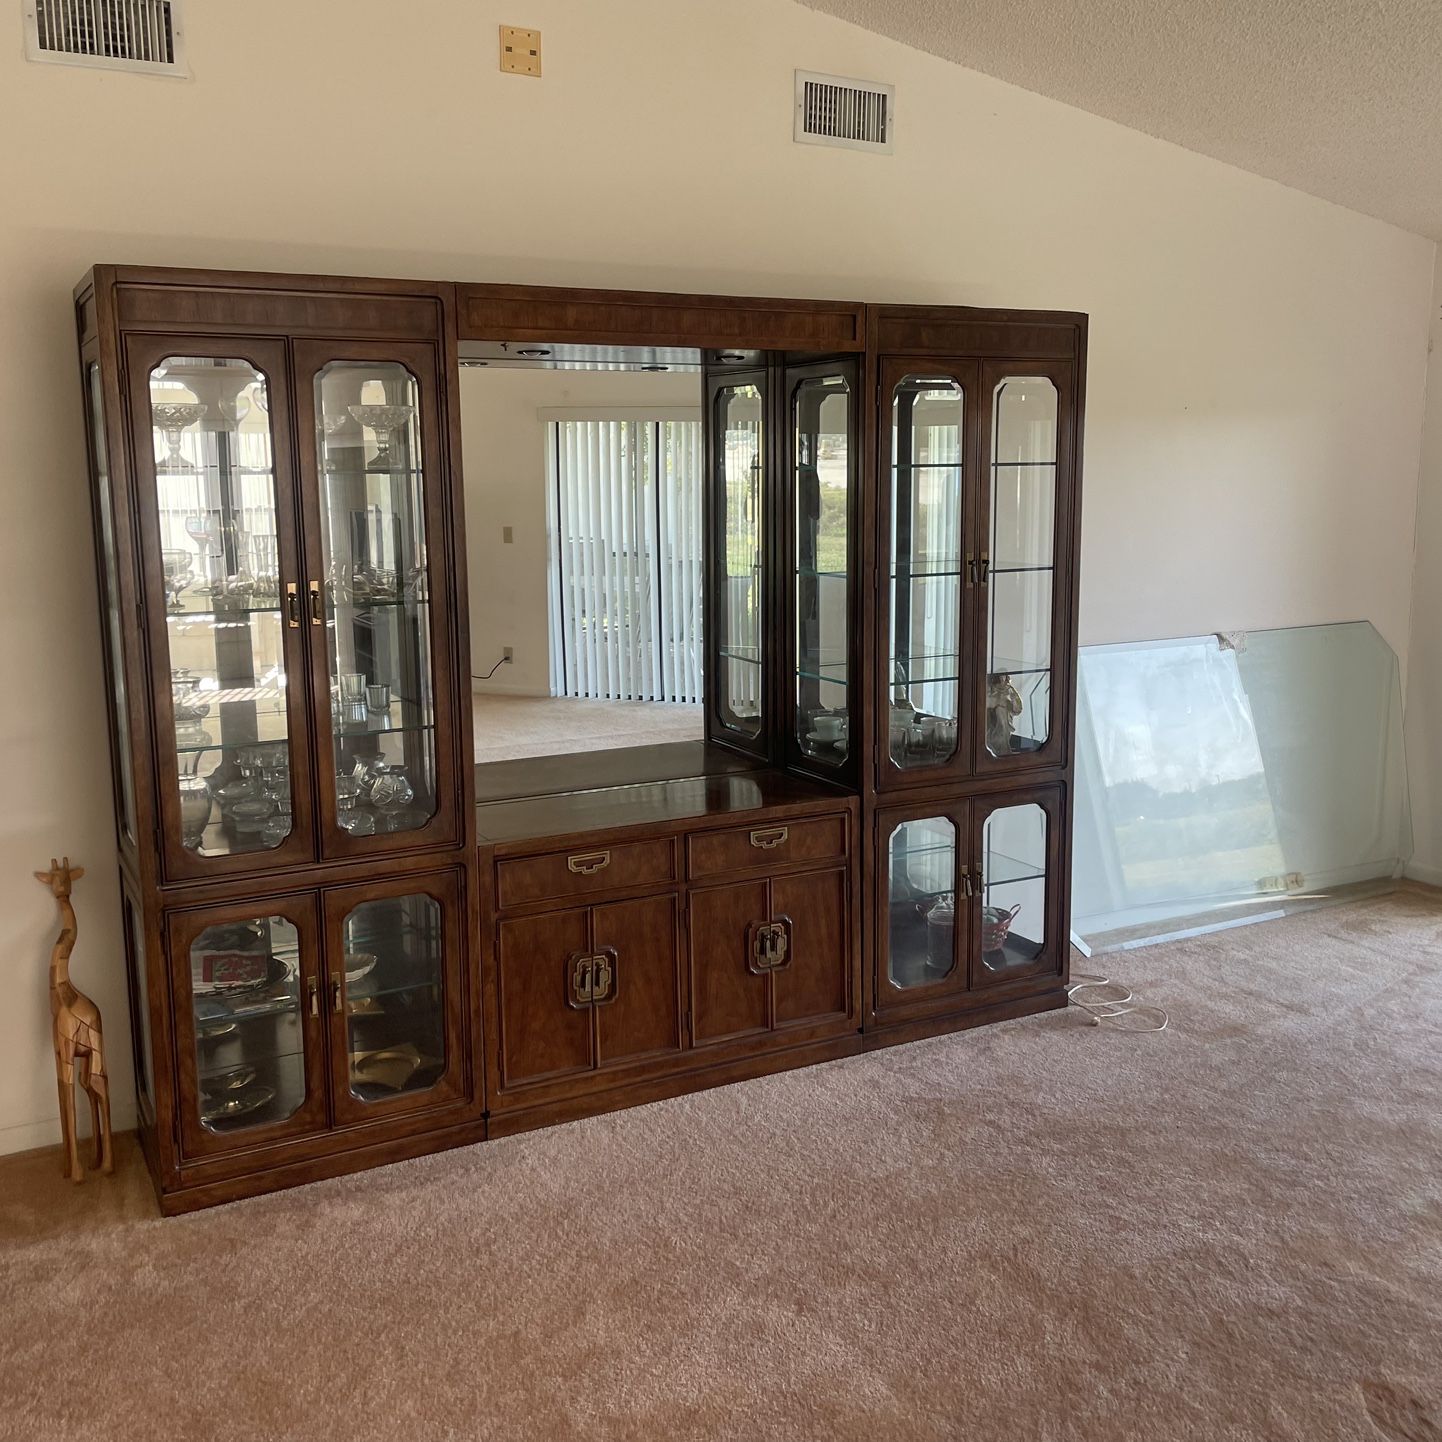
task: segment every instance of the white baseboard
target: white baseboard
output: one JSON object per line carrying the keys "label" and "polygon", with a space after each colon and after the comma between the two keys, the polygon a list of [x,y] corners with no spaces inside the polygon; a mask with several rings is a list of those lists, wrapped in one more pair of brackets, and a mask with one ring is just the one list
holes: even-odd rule
{"label": "white baseboard", "polygon": [[[58,1117],[50,1121],[17,1124],[0,1129],[0,1154],[16,1153],[59,1144],[61,1137]],[[87,1130],[89,1123],[87,1114],[83,1124]],[[79,1121],[79,1107],[77,1107],[77,1121]]]}
{"label": "white baseboard", "polygon": [[537,690],[531,687],[489,681],[483,682],[473,680],[473,693],[479,695],[495,694],[516,696],[545,698],[550,696],[549,690]]}
{"label": "white baseboard", "polygon": [[1407,879],[1417,881],[1433,887],[1442,887],[1442,868],[1413,863],[1409,863],[1404,869],[1403,875]]}

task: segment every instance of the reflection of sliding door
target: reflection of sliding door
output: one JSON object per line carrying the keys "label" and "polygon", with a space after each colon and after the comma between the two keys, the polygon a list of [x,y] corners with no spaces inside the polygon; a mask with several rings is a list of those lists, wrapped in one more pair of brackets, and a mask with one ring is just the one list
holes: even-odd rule
{"label": "reflection of sliding door", "polygon": [[699,703],[702,695],[702,593],[701,432],[696,419],[556,419],[548,428],[549,445],[551,561],[551,694],[580,698]]}

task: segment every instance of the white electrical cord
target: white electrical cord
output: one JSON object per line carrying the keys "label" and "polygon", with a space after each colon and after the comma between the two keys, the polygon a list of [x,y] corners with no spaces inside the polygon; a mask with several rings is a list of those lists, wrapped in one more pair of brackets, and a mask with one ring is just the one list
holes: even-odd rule
{"label": "white electrical cord", "polygon": [[[1136,1002],[1132,991],[1120,983],[1103,976],[1073,972],[1071,981],[1066,988],[1069,1002],[1085,1012],[1095,1027],[1109,1021],[1116,1030],[1132,1032],[1158,1032],[1166,1029],[1170,1016],[1163,1007]],[[1119,996],[1080,996],[1081,992],[1097,992],[1108,986],[1123,994]],[[1141,1022],[1122,1023],[1124,1018],[1138,1018]],[[1159,1021],[1148,1020],[1160,1017]]]}

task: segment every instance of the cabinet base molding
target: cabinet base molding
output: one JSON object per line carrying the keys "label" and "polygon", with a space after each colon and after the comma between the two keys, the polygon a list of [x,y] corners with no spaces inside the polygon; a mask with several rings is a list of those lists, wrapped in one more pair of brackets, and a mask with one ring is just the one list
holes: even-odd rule
{"label": "cabinet base molding", "polygon": [[1069,1003],[1065,986],[1060,984],[1055,988],[1039,994],[1015,998],[984,1006],[975,1006],[939,1017],[929,1017],[898,1023],[869,1026],[863,1034],[864,1050],[869,1051],[1063,1008]]}
{"label": "cabinet base molding", "polygon": [[490,1114],[488,1135],[494,1139],[594,1116],[860,1054],[864,1047],[860,1032],[783,1050],[773,1050],[717,1065],[589,1093],[539,1106]]}
{"label": "cabinet base molding", "polygon": [[438,1131],[320,1157],[234,1178],[171,1191],[156,1192],[162,1215],[171,1216],[407,1160],[437,1152],[484,1141],[488,1134],[484,1119]]}

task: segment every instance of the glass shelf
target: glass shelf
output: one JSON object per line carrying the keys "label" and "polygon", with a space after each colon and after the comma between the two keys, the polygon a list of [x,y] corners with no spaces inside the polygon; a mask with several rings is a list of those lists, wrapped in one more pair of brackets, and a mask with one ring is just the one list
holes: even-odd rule
{"label": "glass shelf", "polygon": [[988,889],[994,886],[1010,885],[1046,879],[1046,872],[1043,864],[1022,860],[994,850],[986,855],[983,871],[983,885]]}
{"label": "glass shelf", "polygon": [[754,654],[747,654],[728,649],[722,648],[718,653],[722,658],[758,667],[762,664],[760,657]]}
{"label": "glass shelf", "polygon": [[844,581],[849,580],[849,573],[845,571],[825,570],[818,570],[803,566],[797,566],[796,571],[797,576],[813,579],[832,579]]}
{"label": "glass shelf", "polygon": [[943,470],[960,471],[962,467],[962,461],[953,461],[933,462],[893,463],[892,470],[899,472],[906,472],[924,470]]}
{"label": "glass shelf", "polygon": [[1012,461],[992,460],[991,465],[995,469],[1055,468],[1058,463],[1054,460],[1040,461]]}

